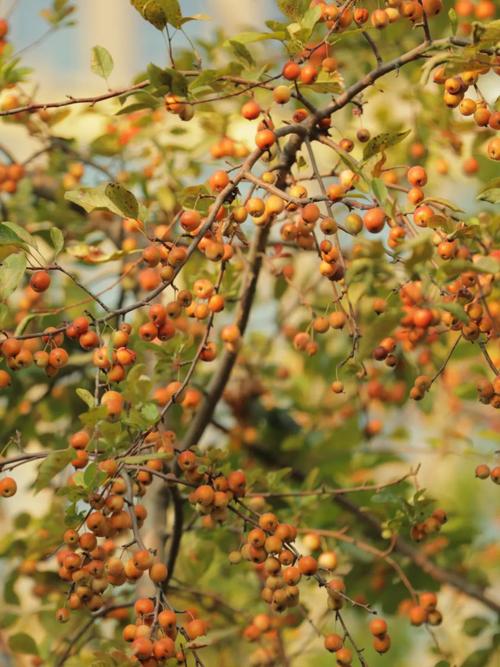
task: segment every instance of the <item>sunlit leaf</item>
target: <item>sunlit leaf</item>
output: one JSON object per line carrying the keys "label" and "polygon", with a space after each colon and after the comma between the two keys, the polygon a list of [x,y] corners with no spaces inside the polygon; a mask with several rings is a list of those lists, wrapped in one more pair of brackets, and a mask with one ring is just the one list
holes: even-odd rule
{"label": "sunlit leaf", "polygon": [[363,151],[363,159],[366,161],[374,155],[380,152],[384,151],[388,148],[397,144],[404,140],[411,132],[411,130],[407,130],[405,131],[379,134],[368,141],[365,145]]}
{"label": "sunlit leaf", "polygon": [[92,48],[91,55],[91,68],[92,72],[104,79],[107,79],[111,74],[114,65],[112,57],[108,51],[103,46],[96,46]]}

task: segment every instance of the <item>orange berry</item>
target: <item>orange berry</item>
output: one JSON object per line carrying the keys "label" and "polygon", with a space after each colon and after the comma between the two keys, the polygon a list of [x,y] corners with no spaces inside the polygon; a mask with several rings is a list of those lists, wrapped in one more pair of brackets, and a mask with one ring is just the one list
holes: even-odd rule
{"label": "orange berry", "polygon": [[272,130],[266,129],[258,131],[255,138],[255,142],[258,148],[262,150],[266,150],[270,149],[272,145],[276,142],[276,136]]}
{"label": "orange berry", "polygon": [[31,277],[30,282],[30,286],[35,292],[40,293],[46,291],[50,285],[51,281],[50,274],[46,271],[36,271]]}
{"label": "orange berry", "polygon": [[385,226],[386,214],[384,210],[378,206],[367,211],[364,216],[364,224],[367,230],[372,233],[377,233],[381,231]]}
{"label": "orange berry", "polygon": [[254,100],[249,100],[242,106],[241,110],[241,114],[245,119],[250,120],[254,120],[259,116],[261,112],[261,108],[259,104]]}
{"label": "orange berry", "polygon": [[168,575],[168,570],[165,564],[161,563],[162,562],[157,562],[152,565],[149,569],[149,574],[150,578],[154,583],[158,583],[162,582],[166,580]]}
{"label": "orange berry", "polygon": [[11,477],[6,476],[0,480],[0,495],[5,498],[11,497],[16,494],[17,489],[17,485],[15,480]]}
{"label": "orange berry", "polygon": [[369,627],[371,634],[377,637],[382,636],[386,634],[388,628],[387,624],[385,620],[380,618],[375,618],[370,622]]}
{"label": "orange berry", "polygon": [[294,80],[298,79],[301,73],[301,69],[299,65],[292,61],[288,61],[284,66],[282,72],[284,78],[288,80]]}
{"label": "orange berry", "polygon": [[326,636],[324,640],[324,645],[327,650],[331,652],[336,652],[340,650],[343,646],[343,640],[341,636],[337,634],[333,633]]}
{"label": "orange berry", "polygon": [[135,601],[134,608],[136,614],[141,615],[145,615],[152,614],[154,610],[154,603],[151,599],[147,598],[141,598]]}
{"label": "orange berry", "polygon": [[300,71],[300,81],[305,84],[309,84],[313,83],[316,79],[318,75],[318,69],[314,65],[310,64],[305,64]]}
{"label": "orange berry", "polygon": [[186,624],[185,628],[189,639],[193,640],[197,638],[206,634],[206,623],[200,619],[195,619]]}
{"label": "orange berry", "polygon": [[310,576],[314,575],[317,571],[318,567],[318,562],[314,557],[310,556],[304,556],[298,560],[298,567],[301,573],[306,576]]}
{"label": "orange berry", "polygon": [[209,183],[211,190],[218,192],[222,190],[228,185],[229,181],[229,176],[224,170],[220,170],[215,172],[210,176]]}

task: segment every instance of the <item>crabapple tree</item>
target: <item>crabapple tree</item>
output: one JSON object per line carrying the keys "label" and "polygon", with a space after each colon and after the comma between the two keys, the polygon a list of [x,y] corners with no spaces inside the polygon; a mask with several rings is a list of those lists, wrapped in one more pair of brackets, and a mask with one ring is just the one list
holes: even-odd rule
{"label": "crabapple tree", "polygon": [[[494,623],[500,609],[495,589],[493,514],[500,476],[495,440],[500,402],[500,298],[499,136],[500,25],[493,0],[279,0],[266,6],[261,25],[233,35],[204,15],[187,16],[183,0],[133,0],[121,4],[159,44],[156,60],[128,81],[113,80],[113,56],[103,44],[88,55],[96,83],[86,96],[48,100],[38,92],[37,70],[29,68],[29,49],[10,40],[13,25],[21,18],[16,8],[0,20],[0,416],[1,575],[0,649],[4,665],[88,667],[187,665],[269,667],[377,666],[484,667],[494,664],[499,644]],[[42,15],[50,30],[78,30],[78,2],[54,0]],[[22,156],[8,135],[22,133],[31,152]]]}

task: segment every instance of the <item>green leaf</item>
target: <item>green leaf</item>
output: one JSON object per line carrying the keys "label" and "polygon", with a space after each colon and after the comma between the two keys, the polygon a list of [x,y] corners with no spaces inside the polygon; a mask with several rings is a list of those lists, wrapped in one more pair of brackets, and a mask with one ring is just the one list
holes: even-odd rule
{"label": "green leaf", "polygon": [[[106,134],[96,137],[90,144],[90,149],[94,155],[113,156],[120,152],[122,147],[120,144],[119,138],[117,133],[110,134]],[[121,112],[118,110],[117,114]]]}
{"label": "green leaf", "polygon": [[183,25],[188,22],[197,20],[201,21],[205,21],[212,20],[212,17],[206,14],[202,13],[198,13],[196,14],[182,17],[182,25]]}
{"label": "green leaf", "polygon": [[9,627],[15,623],[18,619],[18,615],[8,612],[1,612],[0,615],[0,629],[4,629]]}
{"label": "green leaf", "polygon": [[38,649],[36,643],[32,637],[25,633],[16,633],[10,637],[8,641],[9,647],[14,654],[23,654],[38,655]]}
{"label": "green leaf", "polygon": [[375,346],[381,340],[392,332],[399,322],[401,317],[400,311],[394,310],[385,313],[379,316],[362,332],[362,336],[359,348],[359,354],[361,359],[370,356]]}
{"label": "green leaf", "polygon": [[20,605],[20,600],[15,590],[15,585],[17,581],[18,577],[18,573],[14,569],[9,575],[6,580],[3,589],[3,597],[6,603],[10,605]]}
{"label": "green leaf", "polygon": [[306,39],[309,38],[315,26],[319,20],[321,16],[321,8],[317,5],[309,8],[305,13],[300,23],[304,32],[306,33]]}
{"label": "green leaf", "polygon": [[500,176],[489,181],[479,192],[477,196],[477,200],[486,201],[495,204],[500,203]]}
{"label": "green leaf", "polygon": [[166,21],[171,25],[176,28],[180,28],[182,26],[183,22],[182,12],[178,0],[157,0],[158,5],[160,6],[163,11]]}
{"label": "green leaf", "polygon": [[119,210],[125,217],[136,218],[139,211],[138,203],[134,195],[128,190],[121,185],[116,183],[109,183],[105,189],[105,194],[109,199]]}
{"label": "green leaf", "polygon": [[188,87],[188,81],[181,73],[173,69],[167,68],[162,69],[152,63],[147,67],[147,73],[151,84],[160,90],[162,95],[163,93],[168,91],[183,96],[187,95]]}
{"label": "green leaf", "polygon": [[130,0],[131,3],[143,17],[146,20],[150,23],[157,29],[161,31],[165,28],[167,21],[165,13],[160,4],[159,0]]}
{"label": "green leaf", "polygon": [[470,320],[469,319],[463,308],[460,304],[453,302],[446,303],[439,303],[439,307],[451,313],[454,317],[463,322],[466,323]]}
{"label": "green leaf", "polygon": [[49,454],[43,461],[38,470],[38,474],[34,486],[35,491],[37,492],[47,487],[56,475],[60,472],[74,459],[75,455],[74,450],[71,448],[61,450],[57,450]]}
{"label": "green leaf", "polygon": [[500,261],[494,257],[490,256],[482,256],[477,259],[473,264],[471,270],[475,270],[479,272],[490,273],[496,273],[500,271]]}
{"label": "green leaf", "polygon": [[113,70],[114,64],[112,57],[108,51],[103,46],[96,46],[92,48],[91,55],[91,68],[92,72],[104,79],[107,79]]}
{"label": "green leaf", "polygon": [[[6,221],[2,223],[1,227],[5,226],[8,229],[15,234],[19,238],[21,242],[19,247],[23,247],[23,242],[29,246],[36,247],[36,242],[32,235],[28,232],[20,225],[10,221]],[[0,245],[2,244],[0,240]]]}
{"label": "green leaf", "polygon": [[234,53],[240,60],[244,61],[247,65],[254,66],[255,62],[250,52],[245,45],[237,41],[229,40],[229,44],[231,47]]}
{"label": "green leaf", "polygon": [[106,478],[106,473],[98,469],[97,463],[93,462],[88,465],[83,473],[82,480],[84,486],[88,489],[94,489],[98,487]]}
{"label": "green leaf", "polygon": [[483,667],[488,664],[488,660],[491,655],[491,649],[481,649],[469,655],[466,659],[461,665],[461,667]]}
{"label": "green leaf", "polygon": [[141,407],[141,414],[146,420],[152,424],[158,419],[159,415],[159,411],[157,405],[154,403],[147,403]]}
{"label": "green leaf", "polygon": [[[357,161],[346,151],[345,151],[337,145],[333,145],[332,147],[339,156],[342,161],[356,174],[359,176],[360,180],[366,183],[366,179]],[[360,184],[358,182],[358,190],[363,188],[359,188]]]}
{"label": "green leaf", "polygon": [[478,636],[482,632],[490,625],[489,619],[483,617],[473,616],[475,617],[470,617],[465,620],[463,628],[465,634],[472,637]]}
{"label": "green leaf", "polygon": [[[0,304],[0,326],[4,326],[10,315],[8,306],[5,304]],[[14,335],[18,335],[17,333]]]}
{"label": "green leaf", "polygon": [[455,212],[459,212],[463,213],[465,211],[459,207],[455,204],[446,199],[442,198],[432,197],[427,197],[420,203],[434,203],[440,205],[449,209]]}
{"label": "green leaf", "polygon": [[20,284],[24,276],[27,264],[27,261],[24,253],[16,253],[5,258],[0,268],[0,299],[7,299],[17,288]]}
{"label": "green leaf", "polygon": [[426,261],[432,258],[434,251],[431,232],[427,233],[424,232],[416,237],[400,245],[402,251],[411,250],[411,255],[405,262],[406,267],[411,270],[418,264]]}
{"label": "green leaf", "polygon": [[137,217],[139,207],[134,195],[127,190],[121,185],[113,183],[107,183],[94,188],[86,187],[82,187],[65,193],[65,199],[74,203],[83,208],[86,212],[90,212],[96,209],[105,209],[119,216]]}
{"label": "green leaf", "polygon": [[50,232],[51,240],[54,247],[56,257],[62,250],[64,246],[64,237],[62,231],[56,227],[51,227]]}
{"label": "green leaf", "polygon": [[87,390],[83,388],[76,388],[75,392],[79,397],[83,401],[87,404],[87,406],[91,409],[95,407],[95,400],[93,395]]}
{"label": "green leaf", "polygon": [[365,146],[363,152],[363,160],[367,160],[376,154],[385,150],[390,147],[399,143],[411,133],[410,129],[405,131],[390,133],[383,133],[376,136],[369,140]]}
{"label": "green leaf", "polygon": [[343,87],[343,79],[339,72],[329,73],[321,70],[316,80],[312,83],[307,85],[308,89],[312,90],[319,93],[337,93],[342,91]]}
{"label": "green leaf", "polygon": [[375,196],[382,206],[384,206],[388,196],[387,188],[385,184],[382,180],[378,178],[374,178],[371,182],[371,188]]}
{"label": "green leaf", "polygon": [[139,465],[148,461],[152,459],[171,459],[171,455],[167,452],[156,452],[152,454],[131,455],[124,458],[123,461],[126,464],[135,465]]}
{"label": "green leaf", "polygon": [[483,46],[491,45],[494,46],[500,41],[500,19],[489,22],[485,24],[476,22],[473,23],[473,44]]}
{"label": "green leaf", "polygon": [[480,273],[497,273],[500,269],[500,261],[490,256],[482,256],[473,263],[465,260],[454,260],[444,263],[441,269],[447,276],[457,275],[462,272],[469,271]]}
{"label": "green leaf", "polygon": [[281,12],[289,18],[294,21],[299,21],[304,15],[309,7],[310,3],[309,0],[277,0],[277,5]]}
{"label": "green leaf", "polygon": [[453,35],[456,32],[458,24],[456,10],[455,12],[454,8],[450,8],[448,12],[448,18],[450,22]]}
{"label": "green leaf", "polygon": [[[267,33],[249,31],[245,31],[238,34],[232,37],[231,40],[232,41],[238,42],[243,44],[273,39],[281,41],[286,38],[286,34],[280,31]],[[225,42],[223,46],[228,46],[229,42]]]}
{"label": "green leaf", "polygon": [[0,224],[0,246],[11,245],[22,248],[26,246],[22,239],[12,228],[12,226],[18,227],[12,223],[4,222]]}

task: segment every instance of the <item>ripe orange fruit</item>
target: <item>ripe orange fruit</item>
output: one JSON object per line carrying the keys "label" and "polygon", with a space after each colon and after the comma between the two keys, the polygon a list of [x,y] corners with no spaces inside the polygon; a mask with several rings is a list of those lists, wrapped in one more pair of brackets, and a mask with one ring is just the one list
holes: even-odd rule
{"label": "ripe orange fruit", "polygon": [[292,61],[288,61],[284,66],[282,72],[284,78],[288,80],[295,80],[299,78],[301,71],[300,66],[296,63]]}
{"label": "ripe orange fruit", "polygon": [[189,639],[193,640],[197,638],[206,634],[207,629],[206,624],[203,620],[199,619],[195,619],[186,624],[185,628]]}
{"label": "ripe orange fruit", "polygon": [[391,640],[389,635],[385,635],[383,636],[375,637],[373,641],[373,646],[376,651],[381,654],[385,653],[390,650],[391,644]]}
{"label": "ripe orange fruit", "polygon": [[332,632],[331,634],[326,635],[324,641],[324,645],[327,650],[331,652],[336,652],[340,650],[343,646],[343,640],[341,636]]}
{"label": "ripe orange fruit", "polygon": [[219,192],[227,186],[229,182],[229,176],[224,170],[220,170],[215,172],[210,176],[209,183],[210,189],[214,191]]}
{"label": "ripe orange fruit", "polygon": [[66,365],[68,361],[68,354],[64,348],[54,348],[49,354],[49,364],[55,368],[60,368]]}
{"label": "ripe orange fruit", "polygon": [[364,224],[367,230],[372,233],[377,233],[381,231],[385,225],[386,215],[385,210],[379,207],[374,208],[370,209],[365,213],[364,220]]}
{"label": "ripe orange fruit", "polygon": [[255,141],[256,145],[262,150],[268,150],[276,141],[276,136],[272,130],[267,129],[263,129],[256,133]]}
{"label": "ripe orange fruit", "polygon": [[242,106],[241,110],[241,114],[245,119],[250,120],[256,119],[261,113],[261,108],[259,104],[254,100],[249,100]]}
{"label": "ripe orange fruit", "polygon": [[185,210],[181,215],[179,220],[180,224],[185,230],[190,232],[193,231],[199,227],[201,223],[201,216],[199,212],[194,210]]}
{"label": "ripe orange fruit", "polygon": [[0,388],[4,388],[11,385],[11,376],[5,370],[1,369],[0,372]]}
{"label": "ripe orange fruit", "polygon": [[419,166],[413,166],[408,170],[407,175],[408,182],[412,185],[418,187],[423,187],[427,182],[427,175],[426,171],[423,167]]}
{"label": "ripe orange fruit", "polygon": [[317,572],[318,566],[317,560],[311,556],[304,556],[298,560],[298,567],[301,573],[306,576],[312,576]]}
{"label": "ripe orange fruit", "polygon": [[0,480],[0,495],[5,498],[11,497],[16,494],[17,489],[17,485],[15,480],[11,477],[7,476]]}
{"label": "ripe orange fruit", "polygon": [[46,271],[36,271],[31,277],[30,282],[30,286],[35,292],[40,293],[46,291],[50,285],[51,281],[50,274]]}
{"label": "ripe orange fruit", "polygon": [[374,618],[370,623],[369,627],[371,634],[377,637],[382,636],[386,634],[388,628],[387,624],[385,620],[380,618]]}
{"label": "ripe orange fruit", "polygon": [[134,605],[134,609],[137,615],[147,615],[153,613],[154,609],[154,603],[152,599],[146,598],[139,598]]}
{"label": "ripe orange fruit", "polygon": [[318,69],[314,65],[310,64],[305,64],[300,71],[300,81],[305,84],[310,84],[314,82],[317,78],[318,74]]}
{"label": "ripe orange fruit", "polygon": [[409,615],[410,621],[412,625],[419,626],[426,622],[427,618],[427,612],[422,606],[418,605],[414,605],[409,611]]}

